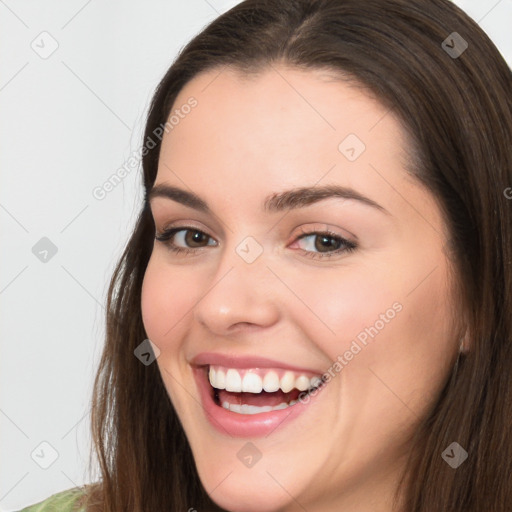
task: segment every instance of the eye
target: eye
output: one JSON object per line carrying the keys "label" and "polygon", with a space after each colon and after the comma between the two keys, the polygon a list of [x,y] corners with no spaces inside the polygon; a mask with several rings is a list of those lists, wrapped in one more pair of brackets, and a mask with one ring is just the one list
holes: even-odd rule
{"label": "eye", "polygon": [[[195,253],[197,249],[194,244],[201,244],[205,239],[211,239],[210,236],[194,227],[185,226],[181,226],[162,231],[163,233],[155,236],[155,239],[162,242],[172,251],[176,253]],[[176,244],[174,240],[176,238],[180,244],[188,244],[192,245],[192,249],[186,246],[182,247]],[[199,249],[204,246],[199,245]]]}
{"label": "eye", "polygon": [[[348,240],[333,232],[329,231],[322,231],[324,232],[314,231],[306,232],[302,231],[303,235],[297,238],[297,241],[304,240],[309,238],[311,239],[306,245],[305,255],[311,258],[315,258],[319,259],[326,258],[346,252],[350,252],[356,249],[357,245],[353,242]],[[320,252],[313,252],[313,250],[317,250]]]}
{"label": "eye", "polygon": [[[346,252],[351,252],[357,248],[356,244],[331,231],[314,231],[306,232],[302,230],[302,235],[296,239],[296,243],[301,240],[313,239],[306,244],[306,249],[301,249],[305,256],[319,259],[326,258]],[[173,253],[188,254],[192,254],[209,245],[217,245],[212,237],[194,227],[188,226],[179,226],[164,231],[160,234],[155,235],[155,239],[165,244]],[[214,242],[208,244],[208,239]]]}

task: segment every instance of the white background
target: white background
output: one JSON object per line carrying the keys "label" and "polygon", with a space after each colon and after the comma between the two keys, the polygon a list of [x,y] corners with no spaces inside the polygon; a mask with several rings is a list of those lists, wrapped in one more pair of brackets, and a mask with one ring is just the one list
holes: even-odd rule
{"label": "white background", "polygon": [[[182,47],[210,21],[239,2],[215,0],[101,2],[97,0],[33,1],[0,0],[0,106],[1,153],[0,215],[3,257],[0,267],[1,362],[0,375],[0,511],[12,511],[44,499],[54,493],[91,481],[86,471],[90,440],[88,413],[93,379],[103,343],[105,298],[110,276],[130,233],[143,198],[139,168],[134,170],[102,200],[95,199],[91,191],[102,184],[140,148],[145,113],[155,87]],[[480,24],[500,50],[508,63],[512,64],[512,0],[460,0],[455,2]],[[46,263],[39,260],[31,249],[42,237],[48,237],[58,250]],[[40,442],[48,442],[59,456],[46,470],[35,462],[50,462],[52,450]],[[55,53],[43,59],[30,45],[46,52],[58,43]]]}

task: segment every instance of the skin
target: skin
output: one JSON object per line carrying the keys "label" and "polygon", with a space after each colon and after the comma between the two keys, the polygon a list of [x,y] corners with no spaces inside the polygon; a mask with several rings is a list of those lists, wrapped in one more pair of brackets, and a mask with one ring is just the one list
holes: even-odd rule
{"label": "skin", "polygon": [[[250,78],[229,69],[217,69],[198,75],[181,90],[173,110],[194,96],[199,104],[164,136],[156,181],[193,191],[208,203],[215,215],[207,215],[166,198],[155,197],[151,204],[157,234],[171,226],[192,225],[209,236],[195,244],[189,232],[188,248],[196,248],[195,254],[173,254],[163,242],[155,241],[143,284],[141,306],[147,335],[162,352],[156,361],[171,400],[185,429],[202,483],[215,502],[229,511],[390,512],[393,492],[408,449],[407,436],[427,412],[446,381],[460,343],[449,312],[454,304],[449,261],[443,247],[448,235],[437,200],[405,171],[406,134],[398,120],[371,96],[323,71],[302,71],[281,64]],[[362,349],[334,376],[301,416],[264,437],[245,439],[222,434],[211,427],[203,411],[189,361],[202,351],[264,356],[322,372],[331,367],[364,329],[374,325],[397,302],[403,307]],[[262,213],[262,204],[267,195],[300,186],[320,186],[328,184],[349,186],[380,204],[389,214],[351,199],[333,198],[290,212]],[[322,232],[326,227],[359,245],[353,252],[344,252],[322,260],[307,258],[307,251],[321,255],[340,246],[322,251],[321,236],[299,239],[302,230]],[[367,149],[352,163],[337,148],[349,133],[357,134]],[[248,235],[256,239],[264,252],[249,265],[236,252],[237,245]],[[263,455],[251,469],[243,466],[236,454],[250,440]],[[173,237],[176,245],[187,247],[183,231]]]}

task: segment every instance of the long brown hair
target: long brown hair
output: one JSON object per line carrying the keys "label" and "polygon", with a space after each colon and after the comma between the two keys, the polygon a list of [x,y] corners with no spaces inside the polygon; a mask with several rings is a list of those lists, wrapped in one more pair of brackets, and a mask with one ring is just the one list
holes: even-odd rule
{"label": "long brown hair", "polygon": [[[156,232],[146,197],[156,178],[161,139],[155,135],[166,122],[178,93],[199,72],[229,66],[252,74],[279,62],[305,70],[324,68],[340,72],[340,80],[351,80],[395,113],[407,129],[415,162],[408,171],[438,199],[450,234],[449,255],[453,261],[460,299],[457,305],[462,326],[467,327],[470,350],[461,356],[445,387],[416,432],[402,484],[404,512],[504,512],[512,509],[512,382],[512,200],[512,72],[493,43],[472,19],[448,0],[246,0],[217,18],[184,47],[156,89],[148,114],[143,144],[151,139],[155,146],[143,157],[143,184],[146,195],[135,227],[111,279],[107,301],[105,346],[94,384],[91,421],[94,447],[102,479],[88,487],[88,510],[116,512],[219,510],[201,485],[187,439],[165,389],[156,363],[146,366],[134,356],[134,350],[146,337],[141,315],[141,286]],[[468,452],[468,460],[454,470],[443,459],[441,453],[455,440]]]}

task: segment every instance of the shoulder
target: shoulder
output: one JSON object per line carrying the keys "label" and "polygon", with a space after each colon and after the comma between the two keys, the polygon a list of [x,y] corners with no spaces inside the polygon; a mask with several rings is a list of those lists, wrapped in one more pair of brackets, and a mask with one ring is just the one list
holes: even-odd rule
{"label": "shoulder", "polygon": [[84,492],[83,488],[79,487],[75,487],[55,494],[42,501],[22,509],[18,512],[85,512],[85,507],[77,508],[74,507],[79,497],[83,496]]}

